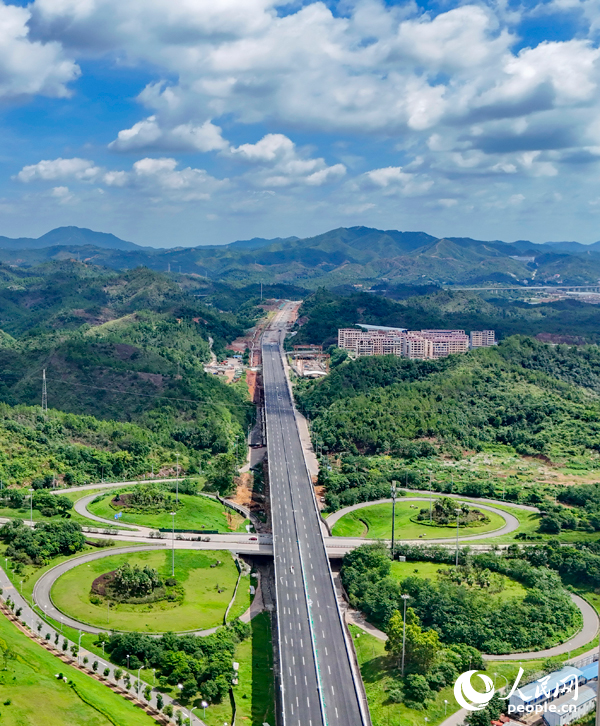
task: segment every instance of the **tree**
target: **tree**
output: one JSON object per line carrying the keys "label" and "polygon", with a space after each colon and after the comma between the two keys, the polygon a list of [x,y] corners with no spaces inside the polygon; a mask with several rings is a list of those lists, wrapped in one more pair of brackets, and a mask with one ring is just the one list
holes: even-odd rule
{"label": "tree", "polygon": [[152,692],[152,688],[148,685],[144,688],[144,696],[147,701],[150,701],[151,699]]}
{"label": "tree", "polygon": [[385,650],[391,653],[398,658],[401,654],[402,650],[404,627],[404,622],[400,611],[396,610],[390,619],[387,630],[388,639],[385,644]]}
{"label": "tree", "polygon": [[108,678],[110,674],[110,668],[106,667],[103,671],[103,676],[106,678]]}
{"label": "tree", "polygon": [[123,670],[120,668],[116,668],[114,672],[114,677],[117,682],[118,683],[122,677],[123,673]]}
{"label": "tree", "polygon": [[[412,608],[407,608],[406,624],[405,660],[407,667],[411,670],[423,674],[430,670],[440,649],[439,637],[436,631],[431,630],[423,631],[419,625],[419,621]],[[401,655],[404,631],[404,625],[402,617],[399,611],[395,611],[391,619],[388,629],[388,639],[385,645],[386,650],[394,654],[398,659]]]}
{"label": "tree", "polygon": [[97,660],[95,660],[92,664],[92,668],[95,673],[98,670],[99,664]]}
{"label": "tree", "polygon": [[156,697],[156,706],[159,711],[163,710],[164,701],[162,693],[158,693]]}
{"label": "tree", "polygon": [[184,682],[181,690],[181,694],[182,698],[186,701],[192,698],[196,693],[198,689],[197,687],[197,683],[195,679],[189,679]]}
{"label": "tree", "polygon": [[425,702],[433,697],[427,681],[423,675],[417,674],[409,674],[404,680],[404,691],[405,703],[412,708],[416,707],[421,711],[424,706]]}

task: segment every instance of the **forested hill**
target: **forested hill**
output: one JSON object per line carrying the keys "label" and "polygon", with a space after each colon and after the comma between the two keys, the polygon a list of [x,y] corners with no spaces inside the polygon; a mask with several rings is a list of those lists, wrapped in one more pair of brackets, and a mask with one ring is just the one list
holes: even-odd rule
{"label": "forested hill", "polygon": [[297,384],[296,394],[302,409],[313,421],[313,432],[325,450],[372,454],[384,453],[411,458],[442,453],[460,455],[467,450],[479,450],[488,445],[509,445],[523,455],[542,455],[556,461],[571,457],[582,457],[597,462],[600,449],[600,349],[595,346],[576,348],[546,345],[527,338],[511,337],[495,348],[481,349],[435,361],[415,361],[389,356],[365,358],[343,362],[325,379]]}
{"label": "forested hill", "polygon": [[328,346],[337,343],[337,328],[351,327],[358,323],[401,327],[416,330],[430,328],[477,330],[494,329],[499,339],[516,334],[550,336],[570,342],[600,343],[599,307],[570,299],[562,301],[532,305],[499,292],[454,291],[428,286],[399,286],[394,289],[397,300],[362,292],[341,296],[323,288],[305,298],[300,310],[295,343],[310,343]]}
{"label": "forested hill", "polygon": [[[262,313],[252,292],[238,291],[228,313],[208,304],[211,290],[196,298],[194,285],[188,292],[174,278],[142,268],[122,273],[70,261],[23,270],[0,265],[0,404],[7,404],[0,412],[0,470],[4,460],[29,461],[21,476],[30,476],[34,460],[49,471],[64,444],[76,461],[103,459],[89,448],[87,455],[77,448],[95,446],[88,442],[111,442],[107,452],[121,451],[116,440],[123,438],[123,450],[137,456],[155,446],[162,451],[180,447],[183,461],[204,452],[214,455],[233,450],[236,437],[243,436],[252,414],[244,384],[225,385],[221,380],[204,372],[203,364],[210,359],[209,338],[218,357],[224,356],[226,344],[244,332]],[[46,372],[49,408],[79,416],[55,426],[36,420],[33,412],[19,406],[40,406],[43,368]],[[104,426],[98,419],[135,423],[130,430]],[[145,452],[128,471],[142,471],[149,461]],[[97,437],[92,432],[101,429],[113,433]],[[20,481],[12,469],[7,478]],[[105,474],[111,471],[106,458]]]}

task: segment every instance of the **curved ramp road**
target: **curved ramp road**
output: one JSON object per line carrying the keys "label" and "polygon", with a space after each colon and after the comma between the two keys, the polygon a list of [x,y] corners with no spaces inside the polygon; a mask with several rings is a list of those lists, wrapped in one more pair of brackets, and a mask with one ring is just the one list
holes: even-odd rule
{"label": "curved ramp road", "polygon": [[[70,570],[83,564],[109,556],[122,554],[135,553],[142,551],[167,549],[165,544],[117,548],[95,552],[72,558],[58,565],[44,573],[34,586],[33,593],[33,601],[44,614],[73,628],[94,634],[106,633],[111,627],[99,628],[77,620],[65,614],[54,605],[51,596],[51,589],[57,579]],[[264,609],[260,587],[257,587],[257,593],[250,607],[240,618],[243,622],[248,622]],[[215,632],[219,626],[185,633],[204,636]],[[159,633],[151,633],[152,637],[160,635]],[[236,598],[234,593],[231,603]]]}
{"label": "curved ramp road", "polygon": [[320,526],[312,484],[307,471],[290,393],[283,366],[280,343],[282,329],[265,334],[262,349],[272,516],[276,588],[281,699],[284,726],[363,726],[369,722],[359,692],[359,677],[353,669]]}
{"label": "curved ramp road", "polygon": [[[511,533],[520,527],[519,521],[514,515],[494,507],[457,496],[457,502],[471,505],[476,504],[477,508],[489,511],[499,515],[505,520],[505,525],[498,529],[486,533],[460,536],[458,542],[490,538]],[[347,514],[361,509],[380,504],[392,504],[392,498],[365,502],[343,508],[328,516],[326,521],[329,527],[333,528],[337,521]],[[402,531],[401,527],[396,527],[397,540],[406,543],[431,544],[447,544],[451,540],[455,540],[455,528],[453,534],[449,534],[447,538],[407,540],[401,538]],[[419,501],[429,501],[429,497],[398,497],[396,503]],[[366,543],[369,538],[363,538]]]}

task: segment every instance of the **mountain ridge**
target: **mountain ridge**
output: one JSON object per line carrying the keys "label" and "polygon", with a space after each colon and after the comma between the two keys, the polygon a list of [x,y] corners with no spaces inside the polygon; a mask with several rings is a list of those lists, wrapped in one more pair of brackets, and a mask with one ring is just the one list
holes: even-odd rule
{"label": "mountain ridge", "polygon": [[362,283],[411,283],[444,285],[493,283],[530,284],[597,284],[600,279],[600,242],[589,245],[573,242],[538,243],[522,240],[510,243],[499,240],[484,241],[466,237],[436,237],[423,232],[406,232],[356,226],[338,228],[312,237],[254,238],[223,245],[202,245],[194,247],[151,248],[124,241],[113,235],[75,227],[58,228],[35,240],[30,238],[12,239],[0,236],[0,261],[21,266],[71,259],[120,270],[144,267],[157,271],[179,272],[237,284],[265,281],[299,285],[312,288],[324,285],[331,287]]}

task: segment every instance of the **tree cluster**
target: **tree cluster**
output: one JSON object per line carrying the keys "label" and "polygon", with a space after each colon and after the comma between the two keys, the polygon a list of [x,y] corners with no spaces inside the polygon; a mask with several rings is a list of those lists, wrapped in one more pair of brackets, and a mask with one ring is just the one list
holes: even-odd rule
{"label": "tree cluster", "polygon": [[137,565],[132,566],[128,563],[125,563],[116,570],[110,583],[110,588],[119,599],[140,598],[144,597],[150,594],[155,590],[163,585],[162,581],[157,570],[146,566],[142,568]]}
{"label": "tree cluster", "polygon": [[0,539],[7,544],[6,555],[18,563],[44,565],[53,558],[60,555],[72,555],[82,550],[85,545],[85,538],[78,523],[60,520],[56,521],[37,523],[33,529],[25,525],[22,520],[16,519],[5,523],[0,529]]}
{"label": "tree cluster", "polygon": [[[492,554],[476,555],[468,558],[469,566],[477,571],[495,573],[517,580],[528,588],[525,597],[499,598],[490,585],[489,576],[463,579],[457,583],[450,578],[441,578],[437,581],[410,576],[400,581],[390,575],[391,563],[387,549],[382,544],[362,545],[344,557],[342,580],[352,603],[368,615],[372,621],[387,627],[394,612],[401,609],[401,594],[409,594],[411,606],[425,628],[435,630],[444,644],[465,643],[487,653],[502,653],[540,649],[550,646],[578,624],[580,615],[563,588],[559,575],[546,567],[536,566],[527,560]],[[446,561],[455,554],[447,551],[440,555],[440,561]],[[404,554],[411,546],[399,546],[397,552]],[[411,551],[413,555],[420,552],[415,546]],[[432,557],[439,550],[431,548]],[[461,564],[466,564],[464,552]]]}
{"label": "tree cluster", "polygon": [[233,668],[233,658],[237,644],[250,635],[250,626],[238,620],[219,629],[214,634],[203,637],[190,635],[180,636],[169,633],[157,638],[138,633],[111,634],[105,647],[113,663],[120,665],[127,665],[129,655],[129,665],[133,670],[143,665],[157,669],[160,684],[164,686],[182,684],[185,690],[182,694],[184,698],[191,699],[198,693],[209,702],[219,702],[227,693],[235,676]]}
{"label": "tree cluster", "polygon": [[385,454],[408,459],[443,451],[458,456],[466,449],[480,451],[485,445],[508,445],[522,455],[546,456],[552,459],[580,456],[594,457],[600,449],[600,402],[580,385],[591,362],[584,354],[573,353],[569,355],[570,371],[562,376],[560,367],[538,361],[533,365],[535,354],[547,347],[522,338],[508,340],[495,348],[481,349],[435,361],[416,361],[390,356],[360,358],[337,367],[325,379],[303,383],[296,392],[300,405],[313,421],[313,436],[324,451],[358,454]]}

